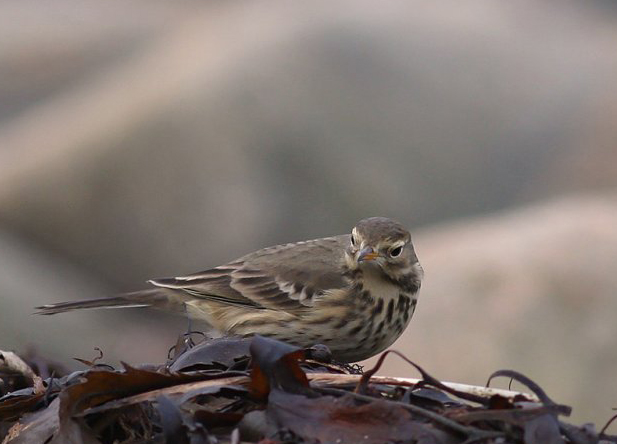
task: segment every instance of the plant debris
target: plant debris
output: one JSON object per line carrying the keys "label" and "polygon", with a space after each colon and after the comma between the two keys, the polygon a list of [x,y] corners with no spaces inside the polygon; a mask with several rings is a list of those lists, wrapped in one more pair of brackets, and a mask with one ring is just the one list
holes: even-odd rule
{"label": "plant debris", "polygon": [[[384,352],[375,367],[359,375],[356,368],[334,364],[323,345],[306,350],[264,337],[209,339],[195,345],[190,337],[182,336],[167,363],[156,366],[133,366],[123,363],[120,369],[99,363],[103,358],[102,352],[94,359],[77,359],[88,369],[71,373],[55,370],[50,374],[44,374],[51,367],[41,358],[32,366],[15,354],[0,351],[0,438],[3,444],[35,443],[136,444],[141,443],[180,444],[298,443],[345,444],[415,443],[424,444],[488,443],[571,444],[617,443],[617,437],[607,434],[605,426],[598,434],[592,425],[575,426],[562,421],[559,417],[570,415],[570,407],[556,403],[532,380],[512,370],[500,370],[489,377],[489,382],[498,377],[511,378],[526,386],[531,394],[441,382],[396,351]],[[420,373],[421,379],[383,377],[374,375],[390,352],[405,360]]]}

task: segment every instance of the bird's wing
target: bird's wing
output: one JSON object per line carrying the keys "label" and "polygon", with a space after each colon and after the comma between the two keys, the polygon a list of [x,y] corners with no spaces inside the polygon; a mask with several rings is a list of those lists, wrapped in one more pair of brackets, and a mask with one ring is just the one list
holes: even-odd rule
{"label": "bird's wing", "polygon": [[312,306],[315,300],[326,291],[342,288],[348,284],[344,274],[344,251],[349,241],[349,235],[333,237],[276,246],[256,251],[229,263],[212,269],[181,277],[158,279],[150,281],[155,286],[183,291],[197,298],[238,306],[266,309],[284,310],[292,312]]}

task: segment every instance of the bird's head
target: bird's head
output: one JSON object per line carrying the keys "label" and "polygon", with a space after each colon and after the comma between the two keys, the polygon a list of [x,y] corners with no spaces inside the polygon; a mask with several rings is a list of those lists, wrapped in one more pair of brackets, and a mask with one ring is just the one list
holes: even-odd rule
{"label": "bird's head", "polygon": [[350,242],[346,251],[346,259],[348,267],[352,270],[359,269],[366,270],[372,267],[379,267],[387,275],[395,279],[412,272],[419,273],[421,269],[412,243],[410,234],[404,226],[393,220],[382,217],[371,217],[358,222],[350,234]]}

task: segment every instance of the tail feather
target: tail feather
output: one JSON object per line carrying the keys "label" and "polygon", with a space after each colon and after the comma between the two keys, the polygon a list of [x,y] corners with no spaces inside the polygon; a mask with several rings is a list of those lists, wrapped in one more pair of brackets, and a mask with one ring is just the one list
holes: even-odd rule
{"label": "tail feather", "polygon": [[171,311],[184,311],[184,303],[185,299],[179,293],[163,291],[159,289],[153,289],[124,294],[114,297],[77,301],[63,302],[43,305],[36,308],[35,314],[46,315],[51,315],[75,310],[86,309],[97,309],[143,307],[151,307]]}

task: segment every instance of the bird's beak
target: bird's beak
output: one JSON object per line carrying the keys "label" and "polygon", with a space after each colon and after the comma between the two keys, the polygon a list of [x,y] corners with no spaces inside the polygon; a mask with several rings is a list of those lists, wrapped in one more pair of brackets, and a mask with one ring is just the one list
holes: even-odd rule
{"label": "bird's beak", "polygon": [[372,261],[378,258],[378,253],[374,251],[372,247],[364,247],[359,253],[357,257],[357,262],[370,261]]}

